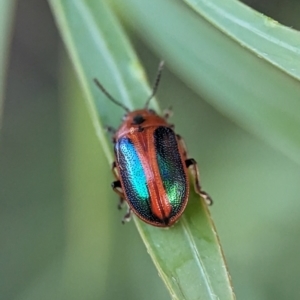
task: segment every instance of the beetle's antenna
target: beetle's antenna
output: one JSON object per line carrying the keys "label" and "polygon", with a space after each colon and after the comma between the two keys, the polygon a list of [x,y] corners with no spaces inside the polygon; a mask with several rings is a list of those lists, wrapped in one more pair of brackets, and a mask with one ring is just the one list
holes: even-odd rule
{"label": "beetle's antenna", "polygon": [[149,104],[151,99],[153,98],[157,91],[158,87],[161,77],[162,72],[164,65],[164,61],[161,61],[158,68],[156,79],[152,89],[152,92],[150,96],[147,100],[145,105],[145,109],[148,109]]}
{"label": "beetle's antenna", "polygon": [[98,80],[99,79],[94,78],[94,81],[97,86],[111,101],[117,105],[123,108],[126,112],[130,112],[130,110],[124,105],[120,102],[113,98],[106,90]]}

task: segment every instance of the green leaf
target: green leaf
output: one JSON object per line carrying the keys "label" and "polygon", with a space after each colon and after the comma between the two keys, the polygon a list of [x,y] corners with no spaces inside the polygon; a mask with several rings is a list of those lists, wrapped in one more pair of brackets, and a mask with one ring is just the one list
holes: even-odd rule
{"label": "green leaf", "polygon": [[280,68],[285,72],[299,80],[300,78],[300,59],[299,32],[288,27],[283,26],[276,21],[252,9],[241,2],[234,0],[217,0],[213,1],[201,0],[183,0],[189,5],[202,17],[247,49],[254,52],[258,56],[264,59],[274,65]]}
{"label": "green leaf", "polygon": [[114,0],[115,6],[131,25],[150,46],[169,62],[174,71],[192,88],[213,105],[243,127],[257,135],[298,163],[300,163],[300,137],[299,133],[300,121],[300,103],[299,99],[300,91],[299,77],[300,73],[300,67],[299,32],[289,29],[235,1],[208,1],[186,0],[196,9],[196,13],[182,1],[178,0],[153,1],[135,0],[122,1]]}
{"label": "green leaf", "polygon": [[0,128],[1,126],[1,121],[3,102],[4,96],[5,80],[5,76],[7,67],[8,57],[8,51],[10,43],[10,34],[12,25],[13,17],[15,2],[14,0],[4,0],[0,2]]}
{"label": "green leaf", "polygon": [[[60,31],[76,70],[85,94],[96,131],[111,164],[112,156],[111,146],[103,132],[103,128],[99,120],[106,124],[117,126],[123,113],[120,108],[109,101],[93,84],[93,78],[97,77],[109,92],[131,109],[142,107],[150,92],[144,73],[124,33],[121,29],[115,17],[110,11],[103,1],[92,0],[94,1],[49,0]],[[169,229],[161,229],[150,226],[134,218],[136,224],[143,239],[148,251],[152,258],[171,294],[173,299],[234,299],[234,296],[219,242],[212,222],[206,207],[197,195],[191,193],[188,208],[179,222],[173,227]],[[157,105],[154,101],[153,106],[157,110]]]}

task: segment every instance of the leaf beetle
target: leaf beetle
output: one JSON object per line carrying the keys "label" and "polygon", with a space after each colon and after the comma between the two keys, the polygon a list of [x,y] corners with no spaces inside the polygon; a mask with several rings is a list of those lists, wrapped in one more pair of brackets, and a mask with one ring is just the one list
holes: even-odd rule
{"label": "leaf beetle", "polygon": [[173,131],[173,125],[168,123],[168,118],[171,113],[170,109],[166,111],[163,116],[159,116],[155,111],[149,108],[150,101],[156,93],[160,80],[164,62],[162,61],[159,66],[155,82],[150,96],[146,102],[144,108],[132,111],[111,96],[97,79],[94,80],[99,89],[113,102],[124,109],[126,113],[123,118],[123,122],[117,130],[107,127],[108,131],[113,134],[115,160],[112,166],[112,170],[116,179],[112,184],[112,188],[120,197],[119,209],[126,200],[129,209],[122,222],[129,221],[132,212],[143,221],[151,225],[159,227],[170,227],[180,218],[187,204],[189,195],[189,185],[188,168],[192,171],[195,191],[203,198],[208,205],[212,205],[212,200],[208,194],[201,189],[199,173],[196,161],[192,158],[188,158],[185,144],[181,137]]}

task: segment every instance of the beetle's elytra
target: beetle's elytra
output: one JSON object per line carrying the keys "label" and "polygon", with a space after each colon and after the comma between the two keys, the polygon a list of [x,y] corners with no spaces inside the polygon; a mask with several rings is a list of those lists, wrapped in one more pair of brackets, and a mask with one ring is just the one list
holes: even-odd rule
{"label": "beetle's elytra", "polygon": [[161,61],[158,71],[157,77],[151,95],[146,102],[145,108],[139,110],[131,111],[121,103],[115,100],[104,88],[96,78],[95,81],[96,84],[111,101],[125,109],[126,113],[118,130],[115,130],[110,127],[108,129],[113,135],[115,158],[112,168],[116,181],[112,182],[112,187],[116,193],[120,196],[120,207],[125,200],[128,205],[128,212],[124,217],[123,222],[128,221],[132,212],[145,222],[154,226],[161,227],[168,227],[173,225],[181,216],[188,202],[189,190],[188,169],[191,169],[194,179],[195,191],[205,200],[208,205],[212,205],[212,201],[208,194],[201,189],[197,164],[194,159],[188,159],[185,145],[181,137],[174,132],[173,125],[169,124],[167,120],[170,114],[169,110],[162,116],[157,115],[153,110],[148,108],[150,101],[155,94],[159,83],[163,66]]}

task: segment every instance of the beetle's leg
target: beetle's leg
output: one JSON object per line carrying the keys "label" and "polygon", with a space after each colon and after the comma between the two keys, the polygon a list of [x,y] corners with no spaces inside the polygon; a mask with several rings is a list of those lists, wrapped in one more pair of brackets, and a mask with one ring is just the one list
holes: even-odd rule
{"label": "beetle's leg", "polygon": [[129,206],[126,214],[125,214],[122,220],[122,224],[125,224],[125,222],[129,222],[131,219],[131,212],[132,212],[130,207]]}
{"label": "beetle's leg", "polygon": [[169,107],[163,111],[163,118],[166,120],[168,120],[173,114],[172,108],[171,106]]}
{"label": "beetle's leg", "polygon": [[[111,184],[114,191],[120,196],[120,200],[118,205],[118,209],[121,209],[123,206],[125,202],[125,197],[124,193],[122,189],[121,182],[119,179],[119,176],[117,172],[117,166],[115,160],[112,164],[112,171],[114,175],[117,180],[112,182],[112,184]],[[125,224],[125,222],[129,222],[131,218],[131,210],[129,206],[127,212],[123,218],[122,221],[123,224]]]}
{"label": "beetle's leg", "polygon": [[196,193],[197,193],[204,199],[207,204],[208,205],[212,205],[213,202],[210,196],[205,192],[201,189],[199,174],[197,163],[193,158],[189,159],[186,159],[185,163],[187,168],[191,168],[192,174],[193,172],[194,181],[194,185]]}
{"label": "beetle's leg", "polygon": [[118,205],[118,209],[121,209],[125,200],[124,199],[124,194],[122,190],[121,182],[120,182],[118,174],[116,168],[116,162],[113,162],[112,165],[112,171],[114,175],[117,180],[113,182],[112,183],[111,185],[114,191],[120,196],[120,200]]}
{"label": "beetle's leg", "polygon": [[207,204],[208,205],[212,205],[213,202],[211,198],[206,192],[201,189],[199,172],[198,169],[197,163],[193,158],[189,159],[187,159],[187,149],[184,141],[181,136],[177,134],[177,138],[181,145],[183,150],[183,155],[185,159],[186,167],[191,169],[194,179],[194,186],[196,193],[197,193],[204,199]]}
{"label": "beetle's leg", "polygon": [[123,207],[125,202],[124,198],[120,197],[118,205],[118,208],[120,211]]}
{"label": "beetle's leg", "polygon": [[122,198],[124,198],[124,193],[123,193],[120,180],[116,180],[118,181],[113,181],[111,185],[113,190]]}
{"label": "beetle's leg", "polygon": [[196,193],[197,193],[204,199],[207,204],[208,205],[212,205],[213,202],[210,196],[205,192],[201,189],[199,172],[198,169],[197,163],[193,158],[189,159],[187,159],[187,149],[184,141],[181,136],[177,134],[177,138],[182,147],[183,151],[183,155],[185,159],[186,167],[191,169],[194,179],[194,186]]}

